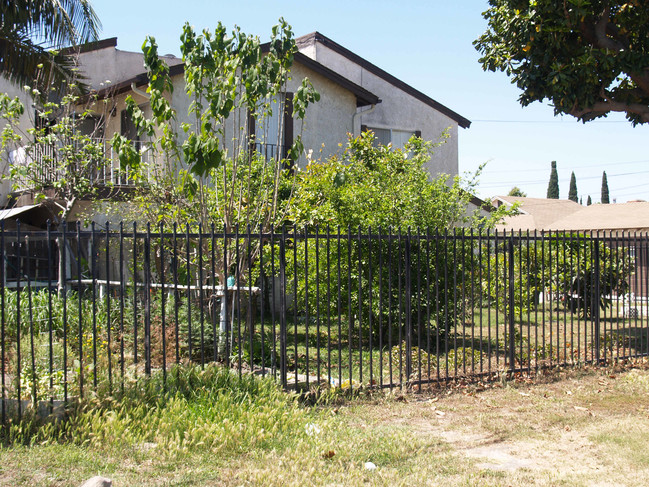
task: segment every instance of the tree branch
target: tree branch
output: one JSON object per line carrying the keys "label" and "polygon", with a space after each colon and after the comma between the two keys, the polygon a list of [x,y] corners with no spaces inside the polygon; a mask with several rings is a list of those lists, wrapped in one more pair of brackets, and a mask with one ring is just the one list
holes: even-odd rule
{"label": "tree branch", "polygon": [[640,116],[643,122],[649,122],[649,106],[638,103],[629,103],[612,100],[597,102],[590,107],[582,108],[575,107],[568,112],[571,115],[584,120],[590,120],[611,111],[632,113]]}

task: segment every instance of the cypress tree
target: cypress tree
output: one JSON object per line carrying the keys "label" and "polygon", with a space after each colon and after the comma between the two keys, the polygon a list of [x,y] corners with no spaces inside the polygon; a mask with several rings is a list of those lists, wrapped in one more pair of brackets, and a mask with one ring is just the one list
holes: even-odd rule
{"label": "cypress tree", "polygon": [[574,171],[573,171],[571,175],[569,193],[568,199],[574,201],[574,202],[578,202],[578,194],[577,190],[576,179]]}
{"label": "cypress tree", "polygon": [[604,170],[603,173],[602,179],[601,194],[601,203],[604,204],[608,204],[610,203],[609,198],[609,191],[606,172]]}
{"label": "cypress tree", "polygon": [[592,200],[590,195],[588,195],[587,202],[587,206],[590,206],[592,204]]}
{"label": "cypress tree", "polygon": [[547,193],[547,199],[559,199],[559,193],[558,174],[556,166],[556,161],[551,161],[551,173]]}

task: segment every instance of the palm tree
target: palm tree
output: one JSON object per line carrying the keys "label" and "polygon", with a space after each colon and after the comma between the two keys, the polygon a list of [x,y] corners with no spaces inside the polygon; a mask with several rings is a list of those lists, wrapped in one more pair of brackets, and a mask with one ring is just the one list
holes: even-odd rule
{"label": "palm tree", "polygon": [[21,86],[26,84],[31,85],[35,80],[44,84],[51,82],[58,84],[65,79],[74,77],[74,63],[69,50],[61,52],[61,48],[97,40],[100,22],[89,0],[0,0],[0,75]]}

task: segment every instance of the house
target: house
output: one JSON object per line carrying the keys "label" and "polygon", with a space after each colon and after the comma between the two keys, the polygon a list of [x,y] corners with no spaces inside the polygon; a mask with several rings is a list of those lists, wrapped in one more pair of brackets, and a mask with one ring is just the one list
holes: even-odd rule
{"label": "house", "polygon": [[629,278],[632,293],[638,296],[647,296],[649,288],[649,202],[637,201],[615,204],[599,204],[584,206],[569,200],[497,196],[491,201],[494,206],[506,205],[512,206],[515,202],[519,203],[519,214],[507,218],[500,224],[495,227],[497,231],[518,233],[518,231],[542,234],[561,232],[582,233],[601,238],[606,245],[613,247],[620,246],[628,249],[629,254],[635,261],[635,271]]}
{"label": "house", "polygon": [[496,226],[496,231],[530,231],[530,232],[554,229],[553,223],[558,219],[576,212],[580,210],[584,207],[575,202],[569,200],[538,198],[506,196],[497,196],[491,199],[492,204],[496,209],[502,206],[511,207],[515,204],[518,204],[518,214],[505,218],[504,221]]}
{"label": "house", "polygon": [[[458,127],[469,128],[470,121],[419,91],[316,31],[296,39],[299,51],[295,56],[286,92],[293,93],[303,78],[307,76],[321,96],[320,102],[310,105],[302,128],[294,127],[291,117],[284,116],[283,141],[258,142],[258,151],[275,158],[293,143],[293,134],[300,129],[306,152],[311,151],[315,157],[326,157],[341,150],[348,133],[356,135],[367,128],[373,130],[379,142],[401,147],[410,136],[416,134],[427,140],[438,140],[444,130],[448,130],[450,137],[435,153],[427,165],[432,177],[442,173],[453,175],[458,173]],[[108,140],[115,131],[134,138],[133,128],[125,114],[125,99],[130,94],[147,115],[148,98],[142,90],[149,80],[143,66],[143,54],[117,50],[117,38],[110,38],[76,48],[79,67],[89,86],[101,98],[111,100],[102,123],[103,136]],[[182,123],[190,101],[182,90],[184,66],[180,59],[172,55],[165,55],[164,60],[170,67],[170,73],[175,88],[171,101]],[[117,159],[113,157],[112,167],[102,170],[102,177],[117,185],[125,183]],[[33,103],[23,90],[0,78],[0,90],[19,95],[28,108]],[[0,187],[0,207],[15,206],[15,202],[10,202],[11,184],[6,180]],[[20,126],[25,130],[33,123],[33,114],[27,109]],[[11,154],[5,154],[2,170],[6,171]],[[34,203],[23,197],[19,204]],[[297,162],[302,165],[307,162],[304,156]]]}

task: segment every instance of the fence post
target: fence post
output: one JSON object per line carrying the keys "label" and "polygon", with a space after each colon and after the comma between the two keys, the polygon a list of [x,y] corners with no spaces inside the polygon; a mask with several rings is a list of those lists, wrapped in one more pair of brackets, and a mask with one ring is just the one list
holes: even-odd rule
{"label": "fence post", "polygon": [[150,327],[151,299],[151,261],[150,250],[151,238],[150,223],[147,224],[146,238],[144,244],[144,297],[145,301],[144,306],[144,347],[145,369],[146,376],[151,374],[151,331]]}
{"label": "fence post", "polygon": [[409,382],[412,372],[412,362],[411,352],[412,340],[411,331],[412,326],[411,319],[411,271],[410,266],[411,258],[410,254],[411,234],[411,230],[409,226],[406,239],[405,256],[405,321],[406,355],[406,382]]}
{"label": "fence post", "polygon": [[287,387],[287,365],[286,361],[287,349],[287,325],[286,320],[287,316],[286,293],[286,258],[285,254],[286,232],[286,228],[282,226],[282,233],[279,244],[280,287],[279,291],[280,295],[280,371],[281,383],[283,387]]}
{"label": "fence post", "polygon": [[599,362],[600,358],[600,281],[600,261],[599,242],[597,237],[595,237],[594,244],[594,273],[593,294],[592,298],[593,300],[591,308],[593,313],[594,327],[595,362]]}
{"label": "fence post", "polygon": [[514,243],[513,230],[509,240],[508,251],[508,310],[509,332],[509,362],[510,370],[513,371],[515,366],[515,325],[514,320],[515,320],[514,297],[515,292],[514,279]]}

